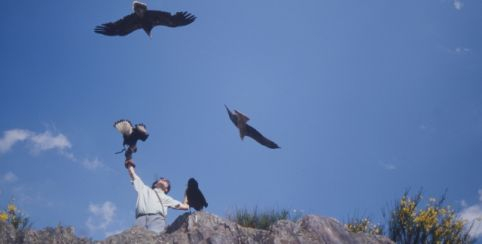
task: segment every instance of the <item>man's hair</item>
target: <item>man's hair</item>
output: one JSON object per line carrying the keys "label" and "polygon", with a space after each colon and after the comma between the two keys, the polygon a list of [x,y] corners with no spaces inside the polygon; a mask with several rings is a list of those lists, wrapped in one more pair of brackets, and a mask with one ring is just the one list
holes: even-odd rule
{"label": "man's hair", "polygon": [[163,180],[167,182],[168,184],[167,189],[163,189],[161,190],[165,190],[166,193],[169,193],[171,188],[171,184],[169,180],[166,178],[163,177],[159,178],[160,179],[154,181],[152,184],[151,188],[154,189],[156,185],[159,181],[159,180]]}

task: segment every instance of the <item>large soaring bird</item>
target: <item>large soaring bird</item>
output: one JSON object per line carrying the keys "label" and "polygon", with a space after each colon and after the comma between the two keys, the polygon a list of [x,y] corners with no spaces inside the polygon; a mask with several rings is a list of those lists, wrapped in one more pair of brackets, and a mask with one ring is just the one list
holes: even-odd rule
{"label": "large soaring bird", "polygon": [[228,107],[225,105],[227,111],[230,119],[233,123],[239,130],[240,136],[242,140],[243,140],[245,136],[251,137],[259,143],[269,148],[274,149],[280,148],[277,144],[270,140],[266,138],[258,131],[246,123],[250,119],[245,115],[241,113],[234,109],[234,113],[230,111]]}
{"label": "large soaring bird", "polygon": [[95,32],[101,34],[109,36],[125,36],[138,29],[143,29],[149,37],[151,35],[151,30],[156,26],[178,27],[187,25],[193,22],[196,18],[195,16],[187,12],[178,12],[173,15],[168,12],[153,10],[147,10],[147,5],[137,1],[133,1],[133,9],[134,13],[126,16],[121,19],[114,22],[111,22],[100,25],[95,28]]}
{"label": "large soaring bird", "polygon": [[186,195],[189,206],[193,208],[198,211],[202,210],[203,208],[208,206],[208,204],[204,196],[200,190],[198,184],[198,183],[194,178],[190,178],[188,181],[188,185],[185,193]]}
{"label": "large soaring bird", "polygon": [[134,127],[129,120],[122,119],[114,123],[114,127],[123,135],[123,145],[129,147],[126,149],[124,148],[121,152],[125,151],[126,160],[132,159],[132,153],[136,152],[137,148],[136,144],[138,140],[145,141],[149,135],[146,128],[145,124],[136,124]]}

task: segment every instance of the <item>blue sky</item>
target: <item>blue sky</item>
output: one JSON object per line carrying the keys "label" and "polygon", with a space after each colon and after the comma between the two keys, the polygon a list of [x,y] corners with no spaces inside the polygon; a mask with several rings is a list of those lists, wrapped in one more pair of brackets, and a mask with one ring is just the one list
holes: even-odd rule
{"label": "blue sky", "polygon": [[[480,30],[482,2],[474,0],[390,1],[321,1],[317,0],[295,1],[147,1],[149,8],[173,12],[188,11],[199,18],[191,25],[174,29],[159,27],[154,29],[150,39],[142,30],[125,37],[106,37],[92,32],[96,25],[118,19],[131,12],[131,1],[87,1],[4,1],[0,22],[0,81],[2,118],[0,124],[0,203],[3,207],[12,199],[32,220],[36,229],[61,224],[74,226],[77,234],[98,239],[131,227],[134,221],[135,194],[123,165],[123,156],[113,154],[121,149],[122,138],[112,126],[114,121],[124,118],[147,124],[150,136],[135,155],[138,173],[148,184],[161,175],[170,178],[173,184],[172,196],[181,200],[188,178],[196,177],[209,203],[208,211],[223,217],[237,208],[288,209],[345,220],[356,212],[381,220],[381,209],[399,198],[405,190],[423,188],[426,196],[440,196],[447,189],[447,201],[466,219],[473,220],[482,217],[482,34]],[[277,151],[264,148],[249,138],[241,141],[224,108],[225,104],[250,116],[250,124],[283,147]],[[169,223],[183,212],[170,210]],[[482,236],[482,223],[472,233]]]}

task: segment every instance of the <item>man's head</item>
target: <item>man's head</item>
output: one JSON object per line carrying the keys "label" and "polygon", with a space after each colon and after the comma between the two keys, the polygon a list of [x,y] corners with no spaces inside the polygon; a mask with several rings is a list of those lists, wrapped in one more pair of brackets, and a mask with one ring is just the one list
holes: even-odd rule
{"label": "man's head", "polygon": [[166,194],[170,192],[171,186],[170,182],[167,178],[161,177],[160,179],[156,180],[153,182],[151,187],[152,189],[157,188],[158,188],[165,192]]}

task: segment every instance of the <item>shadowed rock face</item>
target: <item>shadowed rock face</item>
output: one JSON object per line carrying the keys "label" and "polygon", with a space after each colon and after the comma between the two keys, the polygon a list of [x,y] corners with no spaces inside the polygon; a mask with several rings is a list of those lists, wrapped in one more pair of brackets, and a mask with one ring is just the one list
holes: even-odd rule
{"label": "shadowed rock face", "polygon": [[[110,243],[211,243],[261,243],[276,244],[329,243],[371,243],[375,244],[394,243],[384,236],[371,236],[360,233],[356,234],[348,232],[341,223],[332,218],[309,215],[304,217],[296,222],[285,220],[278,221],[268,230],[261,230],[243,227],[214,215],[202,211],[191,214],[187,213],[178,217],[168,228],[166,233],[159,235],[142,228],[133,227],[119,234],[113,235],[102,241],[91,241],[73,236],[71,229],[59,227],[55,229],[49,228],[38,231],[29,231],[26,235],[23,243],[95,243],[99,244]],[[16,235],[11,233],[13,228],[9,229],[0,224],[0,241],[8,240],[11,244]]]}

